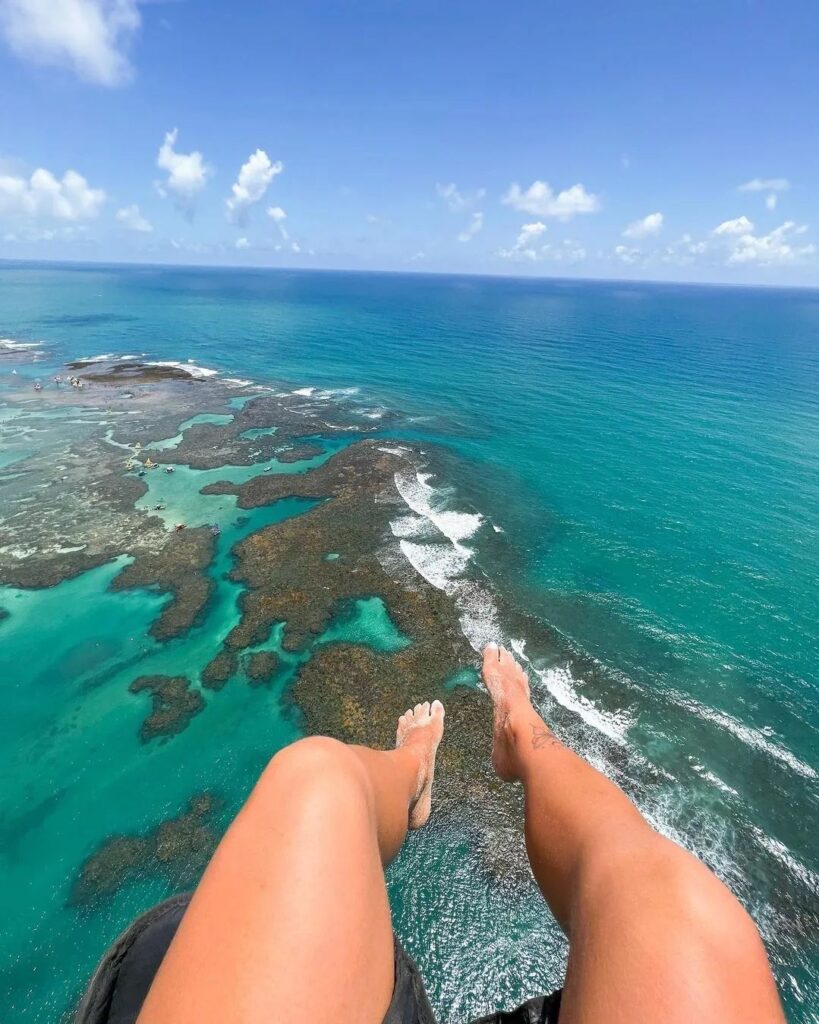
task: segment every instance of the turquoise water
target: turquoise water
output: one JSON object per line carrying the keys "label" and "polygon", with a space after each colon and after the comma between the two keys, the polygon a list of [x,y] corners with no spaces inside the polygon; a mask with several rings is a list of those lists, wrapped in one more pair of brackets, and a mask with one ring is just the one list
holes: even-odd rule
{"label": "turquoise water", "polygon": [[[480,570],[498,597],[474,613],[529,656],[538,699],[568,739],[628,788],[656,824],[694,849],[728,881],[760,922],[792,1020],[814,1021],[819,1006],[817,809],[819,498],[819,292],[389,275],[143,269],[5,267],[0,274],[0,336],[42,343],[46,361],[118,351],[211,366],[228,376],[317,388],[317,398],[351,400],[374,425],[386,409],[405,414],[385,435],[418,440],[429,450],[431,475],[405,482],[406,498],[429,527],[403,543],[408,557],[439,585]],[[236,536],[257,529],[270,509],[239,517],[230,497],[197,495],[210,476],[180,466],[175,474],[149,473],[150,502],[168,504],[167,521],[221,522],[217,595],[201,628],[168,645],[155,645],[147,631],[165,600],[156,594],[106,592],[114,567],[102,567],[49,593],[0,593],[8,618],[0,622],[0,685],[5,696],[0,759],[4,872],[2,957],[17,1018],[58,1017],[99,951],[131,914],[165,891],[162,879],[147,878],[81,919],[62,905],[80,861],[112,832],[144,830],[218,780],[227,821],[271,750],[299,734],[298,712],[283,697],[297,665],[286,656],[270,690],[232,680],[173,742],[140,747],[136,732],[146,707],[127,693],[127,682],[138,674],[202,668],[236,619],[237,586],[223,579]],[[421,963],[443,1020],[452,1020],[558,983],[565,948],[532,894],[500,893],[481,873],[466,837],[445,833],[414,838],[391,873],[396,925]],[[346,611],[327,636],[395,648],[403,642],[384,608],[366,604]],[[9,474],[34,439],[13,435],[0,465]],[[306,464],[270,464],[270,472],[299,472]],[[212,476],[246,480],[247,466]],[[326,438],[312,466],[336,450]],[[0,386],[12,386],[4,363]],[[25,380],[41,370],[20,367]]]}

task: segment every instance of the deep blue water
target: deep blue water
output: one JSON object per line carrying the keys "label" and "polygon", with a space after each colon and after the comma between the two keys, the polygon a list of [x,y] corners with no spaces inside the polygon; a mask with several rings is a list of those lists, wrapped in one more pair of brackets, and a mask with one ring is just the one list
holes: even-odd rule
{"label": "deep blue water", "polygon": [[[412,419],[400,432],[429,446],[431,476],[407,483],[409,503],[439,519],[436,544],[408,542],[406,555],[435,582],[480,570],[497,594],[496,606],[474,614],[528,655],[543,711],[557,714],[566,738],[629,788],[654,823],[695,850],[728,881],[761,925],[792,1020],[815,1020],[819,1005],[816,947],[819,865],[816,846],[819,641],[816,589],[819,565],[819,292],[434,276],[140,268],[62,268],[7,266],[0,269],[0,337],[42,342],[49,360],[121,352],[196,363],[235,377],[328,389],[358,389],[351,397],[376,420],[381,409],[398,409]],[[425,969],[437,1005],[454,1019],[469,1007],[452,986],[485,981],[464,965],[486,917],[462,904],[446,961],[428,933],[454,912],[427,876],[420,888],[426,907],[408,884],[428,863],[412,845],[392,874],[397,923]],[[486,983],[487,998],[525,997],[525,970],[539,955],[527,937],[540,910],[534,905],[499,908],[496,894],[472,893],[500,931],[494,952],[502,968],[516,959],[518,972],[507,987]],[[559,983],[560,950],[551,925],[536,935],[545,952],[537,981]],[[463,854],[443,847],[438,851],[442,872]],[[13,744],[14,700],[5,702]],[[538,624],[552,627],[553,642],[544,642]],[[516,611],[532,617],[531,636]]]}

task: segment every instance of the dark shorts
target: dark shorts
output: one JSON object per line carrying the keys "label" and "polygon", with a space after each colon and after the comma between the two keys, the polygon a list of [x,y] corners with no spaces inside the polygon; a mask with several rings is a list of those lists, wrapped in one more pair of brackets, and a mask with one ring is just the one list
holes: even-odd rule
{"label": "dark shorts", "polygon": [[[142,915],[117,939],[104,956],[88,986],[76,1014],[75,1024],[134,1024],[149,988],[189,903],[190,893],[168,899]],[[396,936],[395,941],[395,989],[383,1024],[437,1024],[419,972]],[[471,1024],[553,1024],[557,1021],[561,992],[533,999],[509,1013],[499,1012],[481,1018]]]}

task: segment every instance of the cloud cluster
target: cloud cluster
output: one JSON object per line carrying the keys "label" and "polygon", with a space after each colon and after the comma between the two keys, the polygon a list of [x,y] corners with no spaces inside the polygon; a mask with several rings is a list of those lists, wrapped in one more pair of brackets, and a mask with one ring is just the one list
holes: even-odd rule
{"label": "cloud cluster", "polygon": [[244,222],[249,207],[261,200],[274,177],[283,171],[283,165],[280,160],[273,164],[264,149],[257,149],[241,167],[236,181],[232,186],[232,195],[225,201],[229,218],[240,224]]}
{"label": "cloud cluster", "polygon": [[532,263],[547,260],[562,262],[575,263],[585,259],[587,254],[585,248],[572,240],[566,239],[559,242],[547,243],[540,240],[547,230],[547,226],[542,221],[522,225],[515,242],[511,248],[499,250],[498,255],[504,259],[517,262],[528,262]]}
{"label": "cloud cluster", "polygon": [[12,175],[0,175],[0,216],[22,221],[36,222],[47,221],[77,222],[96,218],[107,198],[104,190],[91,187],[83,176],[73,170],[67,170],[60,180],[46,169],[38,168],[29,178]]}
{"label": "cloud cluster", "polygon": [[283,240],[286,241],[290,238],[284,223],[287,216],[286,212],[279,206],[272,206],[267,209],[267,213],[275,223]]}
{"label": "cloud cluster", "polygon": [[582,184],[577,184],[555,194],[549,184],[543,181],[537,180],[524,191],[517,183],[513,183],[501,201],[518,210],[537,216],[568,220],[578,214],[596,212],[602,207],[598,197],[587,192]]}
{"label": "cloud cluster", "polygon": [[790,183],[788,179],[782,178],[771,178],[767,179],[755,178],[738,186],[738,191],[743,192],[768,192],[765,201],[766,207],[772,211],[776,208],[778,200],[777,193],[787,191],[790,187]]}
{"label": "cloud cluster", "polygon": [[816,253],[816,247],[812,244],[795,244],[795,237],[804,235],[807,230],[807,225],[798,225],[793,221],[787,221],[766,235],[758,236],[750,232],[740,235],[728,257],[729,264],[754,264],[763,266],[793,263],[799,259]]}
{"label": "cloud cluster", "polygon": [[445,184],[436,184],[436,192],[439,197],[444,200],[452,212],[460,212],[470,208],[484,198],[487,191],[483,188],[479,188],[472,193],[462,193],[453,182]]}
{"label": "cloud cluster", "polygon": [[473,213],[469,225],[463,231],[458,234],[458,241],[463,242],[469,242],[482,230],[484,221],[484,214],[479,211]]}
{"label": "cloud cluster", "polygon": [[643,218],[633,222],[623,231],[623,236],[627,238],[636,239],[647,237],[659,233],[663,226],[664,217],[661,212],[656,212],[648,215]]}
{"label": "cloud cluster", "polygon": [[714,228],[712,234],[719,236],[729,236],[746,234],[754,230],[754,224],[744,215],[737,218],[724,221]]}
{"label": "cloud cluster", "polygon": [[743,192],[779,192],[788,190],[790,186],[789,180],[784,178],[773,178],[767,179],[755,178],[738,186],[738,191]]}
{"label": "cloud cluster", "polygon": [[158,168],[167,172],[166,182],[157,183],[157,190],[163,198],[171,195],[183,209],[190,210],[197,194],[203,189],[208,179],[212,174],[212,170],[205,162],[202,154],[198,151],[193,151],[187,154],[175,151],[179,130],[175,128],[166,134],[158,153],[156,163]]}
{"label": "cloud cluster", "polygon": [[547,226],[541,221],[522,225],[514,245],[508,249],[501,249],[498,254],[501,258],[516,261],[536,261],[539,255],[536,244],[540,238],[547,230]]}
{"label": "cloud cluster", "polygon": [[19,56],[39,64],[68,67],[84,80],[107,86],[118,85],[132,78],[132,69],[127,56],[127,49],[139,28],[141,20],[136,0],[0,0],[0,28],[11,49]]}
{"label": "cloud cluster", "polygon": [[153,226],[142,214],[137,204],[132,204],[116,211],[115,218],[121,225],[129,230],[139,233],[149,233],[153,231]]}

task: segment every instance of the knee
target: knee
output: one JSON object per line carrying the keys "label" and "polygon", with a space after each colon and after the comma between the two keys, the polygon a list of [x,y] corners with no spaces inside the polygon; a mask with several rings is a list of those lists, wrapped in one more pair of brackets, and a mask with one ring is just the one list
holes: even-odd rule
{"label": "knee", "polygon": [[327,805],[332,808],[343,808],[347,814],[352,806],[368,806],[370,797],[368,781],[363,766],[350,748],[342,742],[327,737],[315,736],[297,741],[277,753],[268,764],[257,783],[252,796],[252,800],[277,801],[283,798],[298,802],[303,806]]}
{"label": "knee", "polygon": [[[668,839],[653,834],[649,840],[625,846],[620,857],[617,849],[610,852],[605,882],[609,900],[613,892],[621,893],[629,911],[633,910],[635,895],[641,904],[652,907],[665,918],[668,926],[696,940],[717,956],[730,949],[734,955],[757,957],[763,947],[756,925],[730,890],[698,859]],[[627,886],[623,886],[623,879],[631,880]],[[598,888],[597,897],[603,896]]]}

